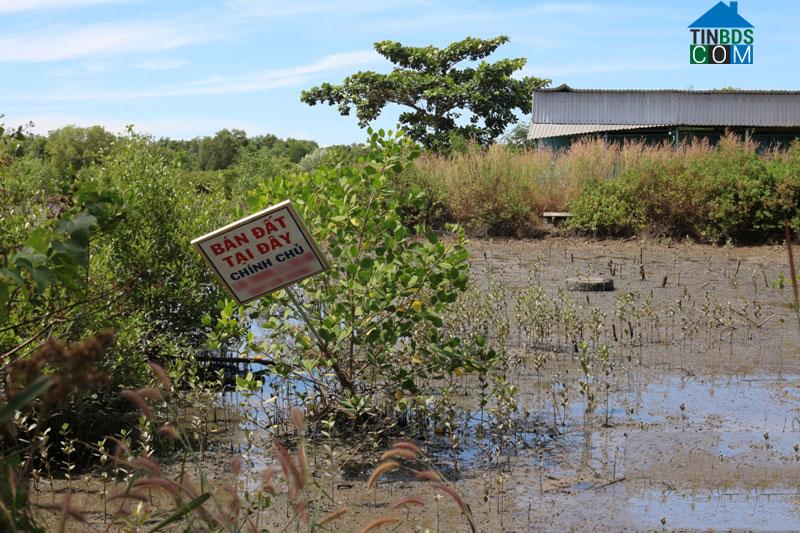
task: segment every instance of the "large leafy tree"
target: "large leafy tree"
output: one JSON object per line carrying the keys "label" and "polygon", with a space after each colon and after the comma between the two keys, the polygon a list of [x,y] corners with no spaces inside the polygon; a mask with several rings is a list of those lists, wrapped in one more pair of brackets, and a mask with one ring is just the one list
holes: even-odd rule
{"label": "large leafy tree", "polygon": [[74,178],[79,170],[99,161],[102,157],[103,152],[110,148],[115,138],[113,134],[108,132],[101,126],[96,125],[87,128],[72,126],[66,126],[50,133],[45,145],[45,151],[49,158],[52,169],[57,178]]}
{"label": "large leafy tree", "polygon": [[248,142],[247,136],[244,131],[235,129],[232,130],[224,129],[217,132],[214,137],[205,137],[200,143],[198,156],[199,164],[199,168],[203,170],[220,170],[225,169],[233,165],[237,159],[241,150]]}
{"label": "large leafy tree", "polygon": [[387,105],[396,104],[408,109],[400,115],[400,121],[410,137],[430,148],[447,147],[454,133],[486,145],[504,133],[508,125],[517,123],[516,111],[529,112],[533,90],[547,85],[551,81],[535,77],[513,78],[513,73],[521,69],[527,61],[523,58],[502,59],[493,63],[485,61],[460,67],[461,62],[483,60],[509,39],[505,36],[499,36],[488,40],[469,37],[443,48],[405,46],[398,42],[385,40],[374,44],[377,52],[397,66],[389,74],[383,74],[371,71],[358,72],[346,78],[340,86],[326,83],[302,92],[301,100],[310,105],[321,103],[336,105],[341,115],[349,115],[353,107],[362,128],[377,118]]}

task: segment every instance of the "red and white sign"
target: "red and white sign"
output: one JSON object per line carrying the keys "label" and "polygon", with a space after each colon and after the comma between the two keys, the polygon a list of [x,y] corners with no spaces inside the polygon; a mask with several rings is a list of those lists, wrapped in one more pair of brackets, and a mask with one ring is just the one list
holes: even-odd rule
{"label": "red and white sign", "polygon": [[289,200],[249,216],[192,241],[234,298],[240,303],[245,303],[326,270],[329,265]]}

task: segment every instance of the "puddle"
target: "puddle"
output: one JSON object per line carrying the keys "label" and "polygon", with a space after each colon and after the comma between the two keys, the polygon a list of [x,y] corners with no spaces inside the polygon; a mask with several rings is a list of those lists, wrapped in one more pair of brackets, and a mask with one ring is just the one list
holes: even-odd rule
{"label": "puddle", "polygon": [[628,498],[628,511],[642,526],[655,528],[661,525],[661,519],[666,518],[665,527],[670,530],[677,529],[707,529],[727,530],[734,529],[749,530],[792,531],[800,529],[800,507],[796,494],[762,495],[753,493],[719,494],[713,493],[685,494],[650,492]]}
{"label": "puddle", "polygon": [[[623,396],[622,405],[626,408],[635,408],[635,419],[645,423],[662,425],[667,429],[688,429],[747,432],[778,433],[792,430],[792,423],[797,414],[797,404],[787,402],[786,389],[793,389],[798,380],[797,375],[781,379],[773,378],[738,380],[734,378],[700,379],[685,379],[670,377],[662,377],[644,387],[642,391],[629,393]],[[800,430],[799,419],[795,423],[795,429]]]}

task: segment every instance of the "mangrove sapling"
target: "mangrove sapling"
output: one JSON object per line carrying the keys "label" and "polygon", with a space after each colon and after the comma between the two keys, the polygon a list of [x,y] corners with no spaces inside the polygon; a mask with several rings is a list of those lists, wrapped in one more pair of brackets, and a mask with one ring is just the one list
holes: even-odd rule
{"label": "mangrove sapling", "polygon": [[70,427],[68,422],[64,422],[61,427],[59,434],[61,445],[61,449],[60,450],[64,458],[62,464],[70,491],[72,487],[73,471],[77,465],[72,461],[72,457],[76,450],[75,446],[76,442],[76,439],[70,437]]}
{"label": "mangrove sapling", "polygon": [[494,399],[494,406],[492,410],[493,418],[492,424],[497,442],[500,450],[506,450],[512,448],[516,445],[516,435],[518,428],[518,390],[516,386],[509,384],[507,378],[501,375],[495,375],[493,379],[493,388],[492,395]]}
{"label": "mangrove sapling", "polygon": [[341,409],[354,415],[353,423],[378,419],[371,415],[409,395],[421,394],[434,377],[450,374],[457,368],[472,370],[459,338],[442,336],[442,314],[466,287],[468,266],[463,233],[456,227],[448,228],[455,233],[455,239],[445,242],[424,227],[406,228],[399,210],[404,203],[416,204],[425,201],[419,192],[402,195],[393,189],[390,176],[408,166],[418,150],[400,135],[370,132],[370,149],[356,165],[322,168],[300,179],[293,176],[278,177],[253,197],[254,208],[291,197],[327,255],[336,259],[332,270],[298,285],[298,293],[319,336],[310,336],[283,290],[261,300],[259,308],[264,319],[265,346],[269,347],[276,370],[307,386],[311,403],[318,406],[320,414]]}
{"label": "mangrove sapling", "polygon": [[322,427],[320,434],[325,440],[321,443],[322,449],[325,455],[325,462],[327,470],[323,475],[330,477],[331,482],[330,491],[331,498],[335,501],[336,495],[336,489],[335,470],[336,466],[335,459],[335,452],[333,440],[335,424],[335,417],[330,416],[326,419],[319,420]]}
{"label": "mangrove sapling", "polygon": [[583,377],[578,382],[581,394],[586,399],[585,414],[585,419],[587,424],[594,411],[594,392],[592,389],[594,378],[592,374],[593,364],[592,357],[590,352],[588,343],[581,340],[578,344],[578,349],[576,356],[580,368],[583,373]]}
{"label": "mangrove sapling", "polygon": [[600,345],[597,356],[604,378],[603,382],[604,388],[605,422],[605,426],[609,428],[610,422],[610,412],[611,394],[614,365],[609,354],[609,347],[606,345]]}
{"label": "mangrove sapling", "polygon": [[108,483],[109,481],[108,466],[111,456],[106,445],[108,438],[100,439],[96,444],[96,450],[95,454],[98,460],[98,464],[100,471],[100,476],[102,483],[103,520],[106,524],[108,515]]}

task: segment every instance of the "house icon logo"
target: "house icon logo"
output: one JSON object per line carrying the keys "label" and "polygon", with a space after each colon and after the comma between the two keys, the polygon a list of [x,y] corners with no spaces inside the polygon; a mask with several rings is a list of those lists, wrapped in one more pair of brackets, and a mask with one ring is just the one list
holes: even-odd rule
{"label": "house icon logo", "polygon": [[689,26],[692,42],[690,46],[690,64],[698,64],[729,65],[734,64],[753,64],[754,32],[754,26],[739,14],[738,1],[730,0],[729,4],[720,1],[702,16]]}

